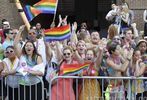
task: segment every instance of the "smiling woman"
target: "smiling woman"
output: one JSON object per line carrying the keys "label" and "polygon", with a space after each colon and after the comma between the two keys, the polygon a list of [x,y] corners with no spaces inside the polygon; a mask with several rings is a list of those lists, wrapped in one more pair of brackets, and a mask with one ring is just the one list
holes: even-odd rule
{"label": "smiling woman", "polygon": [[[52,93],[51,98],[51,100],[57,100],[55,99],[60,98],[60,100],[75,100],[75,96],[74,91],[72,85],[73,87],[73,79],[69,79],[71,78],[67,79],[58,79],[56,83],[54,84],[53,84],[51,92],[52,92],[51,95]],[[59,71],[59,75],[62,75],[63,71],[64,68],[66,64],[76,64],[77,62],[73,60],[73,52],[71,48],[69,47],[65,47],[63,50],[63,58],[61,59],[62,61],[62,63],[61,63]],[[61,88],[58,88],[59,87]]]}
{"label": "smiling woman", "polygon": [[[19,60],[17,56],[15,55],[14,48],[13,46],[8,46],[6,49],[7,58],[4,59],[3,62],[4,69],[1,74],[1,75],[6,76],[7,76],[6,81],[6,82],[8,86],[8,93],[9,91],[8,95],[8,99],[11,100],[11,98],[15,97],[13,98],[16,100],[18,100],[18,76],[15,76],[16,72],[16,68],[17,69],[19,64]],[[13,94],[14,92],[14,96]]]}
{"label": "smiling woman", "polygon": [[[42,99],[42,95],[39,94],[42,94],[41,88],[42,90],[41,81],[42,77],[44,74],[45,67],[43,63],[42,58],[37,52],[37,50],[33,42],[31,41],[27,41],[24,45],[22,49],[20,47],[18,44],[19,38],[18,38],[21,32],[19,32],[16,36],[16,38],[14,40],[14,49],[16,52],[17,57],[20,59],[19,68],[18,67],[18,72],[23,75],[25,74],[25,76],[22,76],[19,81],[20,87],[20,100],[24,100],[26,98],[28,100],[30,99],[30,94],[32,95],[31,98],[31,100],[36,100],[35,96],[36,97],[37,95],[37,100],[41,100]],[[37,75],[38,77],[39,75],[40,79],[38,79]],[[36,89],[36,85],[37,87],[37,92]],[[31,91],[29,91],[30,89],[31,87]],[[21,30],[22,32],[21,28],[19,31]],[[24,71],[21,71],[22,70]]]}

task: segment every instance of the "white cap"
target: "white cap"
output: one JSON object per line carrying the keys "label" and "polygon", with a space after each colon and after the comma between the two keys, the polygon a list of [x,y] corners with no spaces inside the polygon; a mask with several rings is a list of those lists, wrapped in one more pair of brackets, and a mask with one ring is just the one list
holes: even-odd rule
{"label": "white cap", "polygon": [[144,39],[147,39],[147,36],[145,36]]}
{"label": "white cap", "polygon": [[8,21],[4,21],[6,22],[3,22],[3,24],[8,25],[10,25]]}
{"label": "white cap", "polygon": [[142,42],[143,42],[147,43],[147,41],[143,39],[142,39],[138,41],[137,46]]}

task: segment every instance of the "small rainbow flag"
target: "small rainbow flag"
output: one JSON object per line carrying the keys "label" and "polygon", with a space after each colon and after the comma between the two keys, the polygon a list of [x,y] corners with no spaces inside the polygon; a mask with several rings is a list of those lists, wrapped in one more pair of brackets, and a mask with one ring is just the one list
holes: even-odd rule
{"label": "small rainbow flag", "polygon": [[24,11],[28,20],[28,21],[32,21],[34,17],[35,17],[41,13],[42,13],[42,12],[34,7],[32,7],[28,5],[27,4],[24,8]]}
{"label": "small rainbow flag", "polygon": [[45,40],[48,41],[60,41],[70,38],[71,34],[70,29],[70,25],[69,24],[64,26],[59,27],[55,27],[55,28],[48,29],[44,31],[45,35]]}
{"label": "small rainbow flag", "polygon": [[41,1],[33,5],[33,6],[39,10],[43,11],[41,12],[43,13],[47,13],[54,14],[56,12],[57,4],[58,0],[41,0]]}
{"label": "small rainbow flag", "polygon": [[64,75],[74,75],[82,72],[82,71],[90,66],[90,63],[85,63],[83,64],[66,64],[63,69],[63,73],[60,74]]}

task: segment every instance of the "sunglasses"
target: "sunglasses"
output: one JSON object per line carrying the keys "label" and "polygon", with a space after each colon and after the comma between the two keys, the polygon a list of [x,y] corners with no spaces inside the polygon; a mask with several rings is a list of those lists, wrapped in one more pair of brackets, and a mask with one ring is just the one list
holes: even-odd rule
{"label": "sunglasses", "polygon": [[68,55],[69,57],[70,53],[65,53],[63,54],[64,56]]}
{"label": "sunglasses", "polygon": [[6,33],[9,34],[13,35],[15,33],[9,32],[11,33]]}
{"label": "sunglasses", "polygon": [[114,38],[114,40],[120,40],[120,38]]}
{"label": "sunglasses", "polygon": [[10,51],[6,51],[6,54],[13,53],[15,51],[11,50]]}
{"label": "sunglasses", "polygon": [[31,32],[33,33],[29,33],[29,35],[35,35],[35,33]]}

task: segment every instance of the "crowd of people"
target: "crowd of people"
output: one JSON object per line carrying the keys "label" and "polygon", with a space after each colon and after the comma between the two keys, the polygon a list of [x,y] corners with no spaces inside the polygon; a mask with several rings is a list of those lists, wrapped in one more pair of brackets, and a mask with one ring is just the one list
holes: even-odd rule
{"label": "crowd of people", "polygon": [[[137,23],[134,22],[134,15],[133,11],[129,9],[128,3],[124,3],[120,5],[112,4],[112,10],[110,10],[106,16],[106,20],[111,22],[111,24],[108,28],[108,34],[107,38],[100,38],[100,33],[95,30],[88,29],[87,25],[88,24],[84,22],[80,24],[79,30],[77,22],[71,23],[71,38],[61,41],[54,41],[46,42],[44,39],[44,31],[42,28],[40,23],[37,23],[36,26],[32,26],[27,35],[25,39],[22,36],[25,26],[23,25],[18,29],[12,29],[9,22],[5,19],[2,20],[2,28],[0,31],[0,61],[0,73],[1,79],[6,77],[6,83],[0,82],[4,85],[3,90],[4,97],[10,98],[8,100],[12,100],[11,98],[14,98],[14,100],[18,100],[18,84],[20,88],[20,100],[25,100],[23,99],[29,100],[31,94],[31,100],[37,100],[41,100],[41,92],[42,87],[41,82],[36,76],[43,80],[46,89],[48,89],[50,81],[53,77],[62,75],[63,70],[65,65],[70,64],[79,64],[87,62],[90,62],[90,66],[88,68],[77,74],[74,76],[87,76],[124,77],[138,77],[142,76],[146,77],[147,51],[147,43],[146,39],[147,29],[147,13],[146,9],[143,16],[145,23],[144,31],[144,35],[140,36],[139,32],[136,27]],[[147,97],[147,84],[146,80],[139,80],[131,82],[131,93],[128,89],[127,80],[122,84],[121,80],[111,80],[108,85],[107,81],[105,87],[103,91],[108,91],[111,85],[112,87],[110,92],[108,96],[106,92],[103,98],[107,100],[116,100],[113,98],[117,98],[121,100],[126,100],[130,96],[132,100],[136,98],[138,100],[140,96]],[[76,94],[74,88],[74,79],[68,78],[70,79],[58,79],[58,85],[56,81],[52,83],[51,94],[51,100],[75,100]],[[99,80],[91,79],[89,85],[89,79],[85,79],[79,83],[78,96],[78,100],[91,100],[95,100],[94,97],[102,98],[102,89]],[[68,24],[67,19],[69,17],[62,18],[59,14],[59,24],[56,26],[54,22],[51,24],[50,28],[63,26]],[[5,94],[6,90],[5,83],[9,89],[9,94]],[[35,97],[35,87],[37,84],[37,99]],[[18,73],[25,75],[19,76],[15,75]],[[23,73],[21,70],[22,66],[24,69]],[[88,92],[90,87],[91,93]],[[31,84],[31,92],[29,87]],[[0,85],[0,91],[2,88]],[[92,99],[87,98],[92,97]]]}

